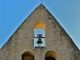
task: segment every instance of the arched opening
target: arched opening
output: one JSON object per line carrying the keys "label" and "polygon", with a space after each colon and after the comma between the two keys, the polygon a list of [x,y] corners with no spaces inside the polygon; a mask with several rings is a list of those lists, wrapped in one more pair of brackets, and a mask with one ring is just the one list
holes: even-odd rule
{"label": "arched opening", "polygon": [[44,23],[42,22],[36,22],[34,26],[34,47],[45,47],[45,28],[46,28]]}
{"label": "arched opening", "polygon": [[45,60],[57,60],[53,57],[46,57]]}
{"label": "arched opening", "polygon": [[32,52],[28,51],[26,53],[25,51],[22,55],[22,60],[34,60],[34,54]]}
{"label": "arched opening", "polygon": [[44,23],[42,22],[36,22],[34,26],[34,29],[39,29],[39,28],[44,30],[45,32],[45,28],[46,28]]}
{"label": "arched opening", "polygon": [[45,60],[57,60],[56,53],[57,52],[51,51],[47,51],[45,55]]}

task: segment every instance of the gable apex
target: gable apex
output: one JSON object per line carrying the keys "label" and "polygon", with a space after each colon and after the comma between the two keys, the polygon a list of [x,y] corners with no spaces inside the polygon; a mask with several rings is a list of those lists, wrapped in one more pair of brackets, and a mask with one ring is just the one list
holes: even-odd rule
{"label": "gable apex", "polygon": [[41,9],[46,9],[46,7],[42,4],[41,4],[36,8]]}
{"label": "gable apex", "polygon": [[[45,5],[41,4],[35,8],[32,12],[25,20],[31,16],[32,15],[36,14],[38,17],[41,17],[45,15],[43,11],[45,11],[46,15],[49,15],[47,17],[51,19],[55,19],[56,20],[53,14],[53,15],[49,12],[49,10],[45,7]],[[41,16],[41,15],[43,15]],[[36,11],[37,11],[37,12]],[[36,12],[36,13],[35,12]],[[39,16],[38,15],[39,15]]]}

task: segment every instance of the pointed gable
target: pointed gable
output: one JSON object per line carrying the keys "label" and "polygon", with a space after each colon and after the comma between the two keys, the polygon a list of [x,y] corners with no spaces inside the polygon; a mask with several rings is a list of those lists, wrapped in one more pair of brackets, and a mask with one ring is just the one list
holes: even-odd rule
{"label": "pointed gable", "polygon": [[[3,56],[5,57],[1,58],[0,56],[1,60],[5,60],[6,58],[6,60],[10,59],[11,60],[16,60],[14,59],[19,60],[21,60],[21,54],[22,54],[26,51],[30,51],[35,53],[37,57],[35,58],[38,59],[39,57],[40,56],[44,56],[46,51],[52,50],[56,52],[57,54],[57,58],[55,59],[59,59],[64,60],[64,58],[66,58],[65,60],[70,60],[71,56],[73,58],[75,59],[73,60],[78,60],[78,55],[79,50],[72,40],[66,32],[60,25],[58,22],[46,8],[43,4],[40,4],[28,17],[13,34],[3,47],[2,47],[0,51],[2,57]],[[45,24],[45,48],[35,48],[34,45],[34,30],[36,22],[41,22]],[[77,58],[74,58],[76,56]],[[45,57],[41,58],[42,59]]]}

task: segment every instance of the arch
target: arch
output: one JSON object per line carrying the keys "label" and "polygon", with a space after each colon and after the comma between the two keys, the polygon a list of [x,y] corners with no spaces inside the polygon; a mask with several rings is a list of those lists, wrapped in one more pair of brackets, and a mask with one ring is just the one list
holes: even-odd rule
{"label": "arch", "polygon": [[27,51],[23,53],[22,56],[22,60],[34,60],[34,53],[30,52],[31,51]]}
{"label": "arch", "polygon": [[[34,25],[34,47],[45,47],[45,28],[46,28],[44,23],[42,22],[36,22]],[[40,37],[41,41],[39,41],[43,43],[38,44],[37,41],[38,43],[39,37],[37,36],[42,36]]]}
{"label": "arch", "polygon": [[36,29],[40,28],[44,30],[45,32],[45,28],[46,28],[44,23],[42,22],[36,22],[34,26],[34,29]]}
{"label": "arch", "polygon": [[47,51],[45,55],[45,60],[57,60],[56,53],[55,51],[49,50],[51,51]]}

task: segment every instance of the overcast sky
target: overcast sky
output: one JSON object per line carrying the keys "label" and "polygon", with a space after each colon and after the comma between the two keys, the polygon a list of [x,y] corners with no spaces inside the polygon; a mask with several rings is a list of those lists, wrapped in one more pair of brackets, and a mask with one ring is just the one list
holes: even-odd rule
{"label": "overcast sky", "polygon": [[[41,1],[42,0],[0,0],[0,48],[1,48],[16,30],[20,25],[32,12],[36,7],[40,5]],[[43,2],[43,4],[51,13],[57,20],[60,24],[66,31],[70,37],[71,37],[74,42],[78,47],[80,50],[80,0],[43,0],[42,4]]]}

